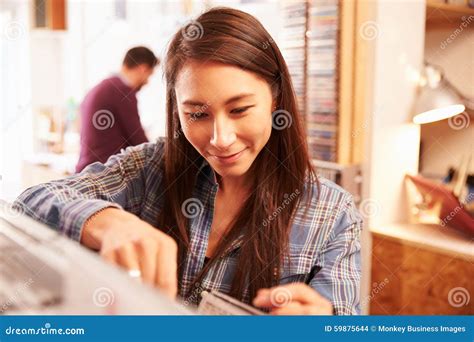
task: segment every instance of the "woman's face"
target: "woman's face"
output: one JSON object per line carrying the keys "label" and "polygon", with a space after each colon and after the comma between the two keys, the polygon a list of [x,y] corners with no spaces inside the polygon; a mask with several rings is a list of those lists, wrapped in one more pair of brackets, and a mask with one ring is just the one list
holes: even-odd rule
{"label": "woman's face", "polygon": [[186,138],[209,163],[214,170],[222,177],[241,177],[247,172],[259,153],[264,147],[269,139],[272,128],[272,96],[270,87],[267,82],[252,73],[236,67],[212,62],[202,63],[193,61],[186,64],[181,70],[177,78],[175,89],[180,122]]}

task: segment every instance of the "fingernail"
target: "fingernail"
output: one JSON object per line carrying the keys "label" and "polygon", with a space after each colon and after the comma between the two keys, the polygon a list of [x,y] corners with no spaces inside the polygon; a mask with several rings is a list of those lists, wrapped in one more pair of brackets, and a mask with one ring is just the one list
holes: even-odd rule
{"label": "fingernail", "polygon": [[259,295],[255,297],[253,301],[254,306],[255,305],[259,305],[263,300],[263,297]]}

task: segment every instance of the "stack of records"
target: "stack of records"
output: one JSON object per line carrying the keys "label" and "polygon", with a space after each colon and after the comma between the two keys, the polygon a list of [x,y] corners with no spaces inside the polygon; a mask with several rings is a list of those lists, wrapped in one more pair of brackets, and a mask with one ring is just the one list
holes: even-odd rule
{"label": "stack of records", "polygon": [[305,115],[306,97],[306,65],[305,60],[306,44],[305,39],[307,20],[307,2],[302,0],[286,1],[282,7],[284,19],[283,19],[282,42],[281,47],[283,55],[288,66],[297,97],[298,107],[300,114]]}
{"label": "stack of records", "polygon": [[307,67],[307,88],[306,121],[309,147],[312,158],[322,160],[335,162],[337,158],[336,148],[337,144],[337,127],[338,123],[337,116],[337,80],[338,36],[338,0],[314,0],[309,7],[309,23]]}

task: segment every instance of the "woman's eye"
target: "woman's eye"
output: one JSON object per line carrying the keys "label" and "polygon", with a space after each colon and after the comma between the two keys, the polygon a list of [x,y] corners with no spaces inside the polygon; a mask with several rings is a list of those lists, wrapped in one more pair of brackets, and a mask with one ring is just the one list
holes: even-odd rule
{"label": "woman's eye", "polygon": [[243,113],[249,109],[249,108],[254,107],[253,104],[252,106],[248,106],[236,108],[232,110],[231,109],[231,113],[238,114]]}
{"label": "woman's eye", "polygon": [[207,113],[199,112],[195,112],[193,113],[188,113],[191,119],[194,120],[198,120],[203,118],[207,116]]}

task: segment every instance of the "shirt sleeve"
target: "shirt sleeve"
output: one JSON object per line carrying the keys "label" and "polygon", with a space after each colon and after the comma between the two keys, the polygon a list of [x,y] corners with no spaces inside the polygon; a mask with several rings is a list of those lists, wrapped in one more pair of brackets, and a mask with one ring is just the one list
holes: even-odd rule
{"label": "shirt sleeve", "polygon": [[130,95],[130,98],[122,102],[117,108],[118,113],[120,118],[120,126],[122,131],[124,135],[123,138],[132,146],[138,145],[143,143],[148,142],[146,135],[140,121],[140,116],[139,116],[137,100],[135,95]]}
{"label": "shirt sleeve", "polygon": [[328,240],[316,263],[322,268],[313,278],[310,282],[310,286],[314,288],[317,292],[332,302],[335,315],[349,315],[360,314],[360,281],[361,273],[360,236],[363,223],[362,218],[355,206],[352,198],[342,206],[340,215],[336,222]]}
{"label": "shirt sleeve", "polygon": [[107,207],[113,207],[126,210],[135,214],[139,213],[144,190],[144,180],[146,176],[146,168],[148,161],[159,147],[155,144],[150,143],[128,148],[121,153],[110,157],[105,164],[97,162],[88,166],[80,173],[64,179],[38,185],[25,190],[13,203],[13,208],[18,210],[77,241],[80,241],[83,226],[86,220],[95,213]]}

